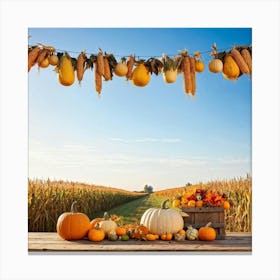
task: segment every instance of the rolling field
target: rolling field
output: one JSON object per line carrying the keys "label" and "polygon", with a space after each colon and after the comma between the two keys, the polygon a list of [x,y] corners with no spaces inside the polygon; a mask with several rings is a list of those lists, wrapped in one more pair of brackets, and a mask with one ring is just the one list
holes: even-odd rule
{"label": "rolling field", "polygon": [[[90,185],[72,182],[56,181],[29,180],[28,193],[28,231],[56,231],[56,222],[59,215],[64,212],[70,211],[71,203],[76,199],[79,206],[78,210],[88,215],[90,219],[101,217],[106,210],[110,215],[117,215],[123,224],[135,223],[139,223],[142,215],[148,208],[155,207],[160,207],[162,201],[169,197],[171,203],[174,198],[181,196],[186,192],[191,193],[197,188],[204,189],[209,189],[223,193],[225,193],[232,206],[229,210],[225,211],[226,227],[226,231],[237,232],[251,232],[252,228],[252,177],[246,177],[229,180],[219,181],[214,181],[204,184],[200,184],[184,187],[166,189],[149,194],[133,192],[114,188]],[[173,205],[169,202],[168,206]]]}

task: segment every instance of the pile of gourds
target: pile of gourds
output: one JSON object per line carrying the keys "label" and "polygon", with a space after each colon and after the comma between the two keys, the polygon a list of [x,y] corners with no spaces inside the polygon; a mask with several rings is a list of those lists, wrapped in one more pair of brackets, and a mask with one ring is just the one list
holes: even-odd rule
{"label": "pile of gourds", "polygon": [[[163,54],[161,58],[156,58],[152,57],[146,60],[136,60],[135,56],[124,57],[118,62],[113,54],[108,54],[100,49],[97,54],[92,54],[88,57],[85,51],[82,51],[77,58],[73,58],[66,52],[56,52],[55,48],[51,46],[45,46],[40,44],[28,47],[28,73],[34,65],[38,64],[38,69],[50,66],[54,66],[57,73],[59,83],[64,86],[70,86],[74,84],[76,77],[80,85],[83,79],[84,73],[88,68],[94,70],[94,79],[95,89],[99,96],[101,94],[103,81],[108,81],[112,80],[114,75],[121,77],[125,77],[127,81],[130,80],[132,84],[139,87],[143,87],[149,84],[152,74],[158,75],[162,74],[163,80],[169,84],[174,83],[177,79],[177,74],[182,74],[183,78],[184,93],[194,96],[196,92],[196,74],[204,71],[204,64],[201,60],[202,57],[200,52],[195,52],[193,56],[189,55],[188,50],[181,51],[177,56],[169,57]],[[235,80],[243,74],[252,74],[252,47],[240,47],[236,46],[229,52],[217,52],[216,45],[212,46],[213,52],[210,54],[215,58],[208,63],[209,72],[216,73],[221,72],[226,79]]]}
{"label": "pile of gourds", "polygon": [[166,207],[167,200],[162,203],[161,208],[151,208],[146,210],[143,214],[139,225],[134,224],[124,225],[120,225],[110,217],[106,211],[103,218],[96,218],[90,221],[89,217],[84,213],[76,212],[76,206],[77,202],[72,203],[70,212],[61,213],[57,221],[57,232],[60,237],[66,240],[78,240],[86,238],[90,241],[97,242],[107,239],[111,241],[115,241],[119,240],[124,241],[131,239],[150,241],[158,240],[169,241],[173,239],[176,241],[193,240],[216,240],[216,230],[208,224],[198,230],[189,225],[185,231],[184,228],[184,221],[182,216],[187,215],[187,214]]}

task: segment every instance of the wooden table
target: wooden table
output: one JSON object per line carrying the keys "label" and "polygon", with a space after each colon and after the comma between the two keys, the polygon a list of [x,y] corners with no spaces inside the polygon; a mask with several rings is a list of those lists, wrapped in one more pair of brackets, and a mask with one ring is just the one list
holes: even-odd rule
{"label": "wooden table", "polygon": [[67,241],[60,238],[57,233],[51,232],[29,232],[28,237],[28,251],[31,252],[69,252],[73,251],[80,252],[111,251],[187,251],[195,251],[202,252],[200,251],[217,252],[252,252],[252,237],[251,233],[226,233],[226,237],[224,240],[206,241],[188,241],[188,240],[179,242],[175,241],[164,241],[160,240],[154,241],[141,241],[137,240],[121,241],[111,241],[105,240],[101,242],[92,242],[86,239],[74,241]]}

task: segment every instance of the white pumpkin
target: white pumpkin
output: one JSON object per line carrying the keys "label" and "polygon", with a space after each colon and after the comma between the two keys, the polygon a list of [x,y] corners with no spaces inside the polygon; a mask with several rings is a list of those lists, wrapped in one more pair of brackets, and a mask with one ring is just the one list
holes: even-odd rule
{"label": "white pumpkin", "polygon": [[107,236],[109,232],[114,231],[115,231],[118,226],[115,221],[109,220],[109,218],[108,214],[106,211],[104,214],[104,219],[106,220],[99,222],[99,224],[100,226],[104,232],[106,236]]}
{"label": "white pumpkin", "polygon": [[188,240],[192,240],[192,241],[197,239],[198,237],[198,230],[192,227],[193,226],[189,226],[186,228],[188,228],[186,232],[186,236]]}
{"label": "white pumpkin", "polygon": [[176,233],[184,227],[184,221],[180,212],[176,210],[172,209],[166,208],[166,203],[170,200],[166,200],[162,202],[161,208],[153,208],[147,209],[144,213],[141,218],[140,224],[141,224],[147,227],[151,233],[161,235],[161,234],[170,233],[174,234]]}

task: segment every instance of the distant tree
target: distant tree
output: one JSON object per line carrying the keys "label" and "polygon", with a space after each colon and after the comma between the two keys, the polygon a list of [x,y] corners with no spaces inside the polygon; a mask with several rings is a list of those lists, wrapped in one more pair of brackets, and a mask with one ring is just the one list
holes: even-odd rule
{"label": "distant tree", "polygon": [[185,187],[193,185],[189,182],[185,185],[187,186]]}
{"label": "distant tree", "polygon": [[148,185],[145,185],[144,190],[145,193],[152,193],[153,191],[153,187]]}

